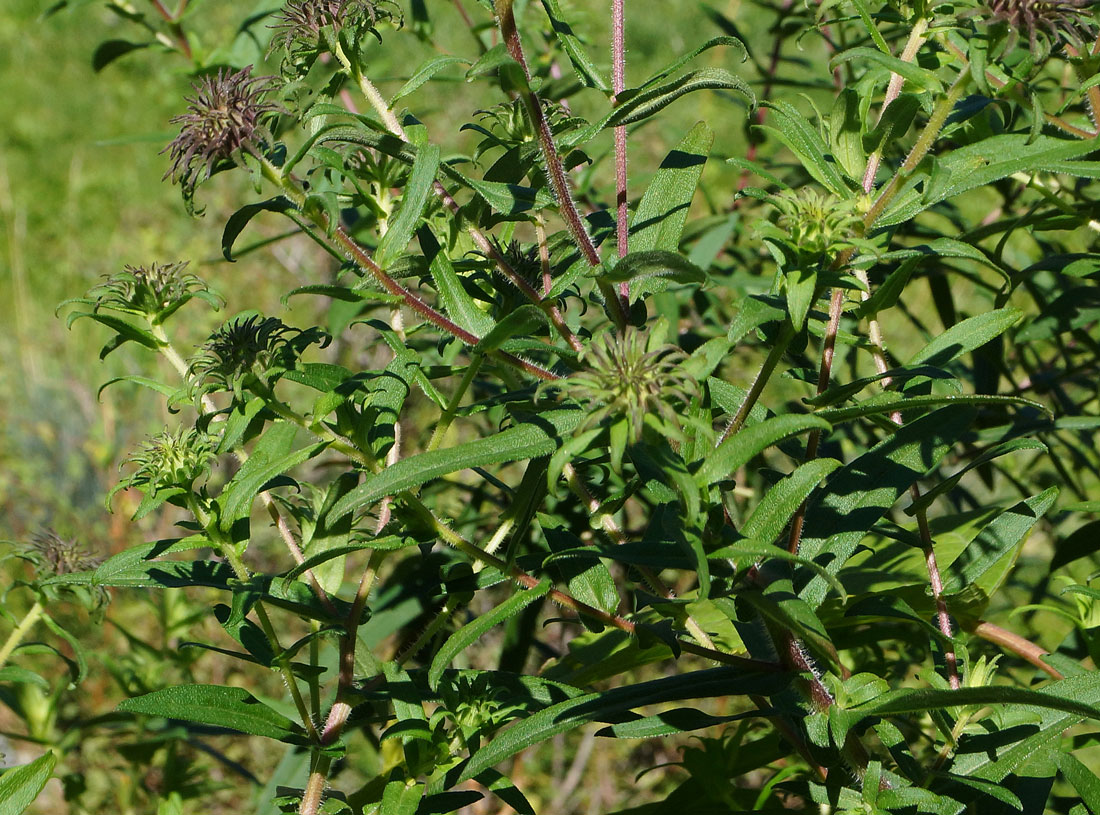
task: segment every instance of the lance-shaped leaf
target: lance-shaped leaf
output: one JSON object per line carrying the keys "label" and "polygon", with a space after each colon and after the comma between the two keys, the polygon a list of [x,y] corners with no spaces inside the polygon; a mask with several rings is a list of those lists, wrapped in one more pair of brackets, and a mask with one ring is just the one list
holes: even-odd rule
{"label": "lance-shaped leaf", "polygon": [[679,247],[679,242],[702,171],[714,139],[714,134],[704,122],[698,122],[664,159],[638,205],[631,223],[629,246],[631,252],[645,252],[653,250],[676,252]]}
{"label": "lance-shaped leaf", "polygon": [[381,268],[386,269],[404,252],[415,232],[432,191],[440,158],[440,150],[437,145],[429,144],[421,147],[418,151],[396,215],[392,218],[375,254],[375,261]]}
{"label": "lance-shaped leaf", "polygon": [[772,418],[742,429],[725,440],[707,456],[698,474],[699,483],[709,485],[728,478],[738,469],[768,448],[786,439],[811,430],[828,431],[832,426],[823,419],[810,415],[788,414]]}
{"label": "lance-shaped leaf", "polygon": [[[807,510],[799,554],[812,558],[835,575],[852,555],[863,538],[909,486],[936,465],[971,424],[974,414],[969,408],[947,407],[923,417],[902,427],[894,434],[834,473],[820,489]],[[812,577],[799,593],[814,608],[824,600],[828,585],[818,577]]]}
{"label": "lance-shaped leaf", "polygon": [[750,694],[776,694],[790,681],[786,675],[773,673],[752,673],[730,668],[715,668],[630,685],[605,692],[588,694],[550,706],[497,734],[492,741],[474,754],[464,769],[459,781],[473,777],[529,746],[543,742],[554,736],[591,721],[611,721],[636,707],[679,700]]}
{"label": "lance-shaped leaf", "polygon": [[227,728],[244,733],[291,742],[300,739],[300,728],[287,718],[258,700],[242,688],[213,685],[180,685],[162,689],[145,695],[124,700],[116,708],[124,712],[186,721]]}
{"label": "lance-shaped leaf", "polygon": [[435,478],[465,469],[552,455],[558,447],[558,439],[572,431],[581,420],[581,410],[559,410],[540,415],[540,423],[526,423],[506,430],[494,435],[450,448],[422,453],[401,460],[377,474],[367,478],[364,483],[344,496],[330,511],[330,520],[371,504],[383,497],[419,486]]}
{"label": "lance-shaped leaf", "polygon": [[437,653],[432,662],[428,675],[429,685],[433,691],[437,689],[442,675],[455,657],[494,627],[520,612],[529,605],[545,596],[551,587],[550,580],[543,580],[537,586],[525,591],[518,591],[491,611],[480,615],[450,636]]}
{"label": "lance-shaped leaf", "polygon": [[49,780],[57,761],[57,755],[50,751],[28,764],[6,770],[0,778],[0,815],[18,815],[30,806]]}

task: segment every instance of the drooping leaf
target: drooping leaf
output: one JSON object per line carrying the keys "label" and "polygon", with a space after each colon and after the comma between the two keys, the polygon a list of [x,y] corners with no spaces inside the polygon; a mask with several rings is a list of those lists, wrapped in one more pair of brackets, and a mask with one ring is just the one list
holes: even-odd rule
{"label": "drooping leaf", "polygon": [[234,260],[232,250],[237,238],[252,219],[261,212],[272,212],[283,213],[297,209],[288,198],[280,196],[269,200],[244,206],[239,209],[229,218],[223,231],[222,242],[222,252],[226,260],[231,262]]}
{"label": "drooping leaf", "polygon": [[30,806],[52,776],[57,760],[56,753],[49,751],[37,759],[27,764],[6,770],[0,777],[0,815],[19,815]]}
{"label": "drooping leaf", "polygon": [[428,675],[429,685],[433,690],[437,690],[441,676],[454,658],[495,626],[505,621],[521,611],[527,606],[545,596],[551,587],[550,580],[544,580],[529,590],[517,592],[491,611],[480,615],[474,620],[461,628],[449,637],[434,657]]}
{"label": "drooping leaf", "polygon": [[391,219],[375,253],[375,261],[382,269],[388,269],[405,250],[415,233],[435,181],[441,152],[437,145],[429,144],[419,149],[401,199],[401,203],[396,215]]}
{"label": "drooping leaf", "polygon": [[291,742],[300,738],[300,728],[284,716],[256,699],[242,688],[214,685],[178,685],[124,700],[116,708],[123,712],[181,720],[222,727],[244,733]]}
{"label": "drooping leaf", "polygon": [[631,221],[629,247],[631,252],[645,252],[655,250],[678,252],[680,239],[702,171],[714,139],[714,134],[704,122],[698,122],[685,136],[673,150],[666,156],[638,205]]}

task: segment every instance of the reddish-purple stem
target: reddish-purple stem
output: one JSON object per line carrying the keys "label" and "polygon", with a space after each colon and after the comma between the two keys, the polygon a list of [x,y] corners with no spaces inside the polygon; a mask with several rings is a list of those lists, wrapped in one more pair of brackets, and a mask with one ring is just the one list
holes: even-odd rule
{"label": "reddish-purple stem", "polygon": [[[567,176],[550,127],[537,94],[528,88],[522,94],[538,136],[548,178],[567,228],[586,262],[594,268],[601,264],[599,253],[585,226],[572,195]],[[496,5],[499,27],[509,54],[521,67],[527,80],[531,80],[531,73],[523,51],[522,42],[515,20],[511,0],[497,0]],[[622,328],[627,324],[627,304],[608,283],[600,281],[599,285],[602,294],[607,300],[609,311],[616,325]]]}
{"label": "reddish-purple stem", "polygon": [[[399,297],[412,309],[434,325],[451,334],[467,345],[474,346],[480,342],[480,338],[459,326],[435,309],[416,294],[403,286],[395,280],[376,264],[357,242],[340,226],[333,231],[337,240],[355,263],[368,272],[389,292]],[[495,351],[494,355],[530,374],[544,380],[559,379],[557,375],[527,360],[506,352]]]}
{"label": "reddish-purple stem", "polygon": [[[627,135],[625,125],[614,128],[616,163],[617,248],[619,257],[625,257],[629,250],[629,237],[627,185]],[[618,98],[625,88],[625,17],[624,0],[613,0],[612,11],[612,26],[613,30],[612,45],[612,76],[613,104],[618,104]],[[622,281],[620,285],[620,295],[624,298],[629,298],[629,281]]]}

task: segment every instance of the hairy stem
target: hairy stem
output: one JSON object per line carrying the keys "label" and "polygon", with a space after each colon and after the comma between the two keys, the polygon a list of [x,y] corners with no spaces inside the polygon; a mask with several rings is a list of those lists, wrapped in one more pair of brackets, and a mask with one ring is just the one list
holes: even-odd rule
{"label": "hairy stem", "polygon": [[[560,154],[554,141],[552,132],[538,96],[527,86],[521,94],[538,138],[548,180],[559,205],[562,217],[573,240],[589,266],[595,268],[601,265],[599,253],[576,206]],[[508,52],[521,67],[528,82],[531,76],[514,16],[511,0],[495,0],[498,23]],[[620,294],[608,283],[601,281],[598,287],[606,300],[610,316],[621,331],[627,324],[627,306]]]}
{"label": "hairy stem", "polygon": [[730,436],[736,434],[744,424],[762,393],[780,360],[795,336],[793,325],[787,320],[780,332],[752,383],[745,398],[734,416],[717,439],[716,446],[720,444]]}
{"label": "hairy stem", "polygon": [[1044,661],[1042,657],[1051,653],[1036,644],[1014,633],[986,621],[980,621],[970,632],[1019,656],[1037,668],[1044,671],[1054,679],[1063,679],[1064,675],[1055,668]]}
{"label": "hairy stem", "polygon": [[[620,259],[628,254],[629,248],[627,151],[627,135],[625,125],[614,128],[616,167],[617,248]],[[613,104],[617,104],[619,96],[625,88],[625,17],[624,0],[612,0],[612,76]],[[629,281],[622,281],[620,285],[620,295],[624,298],[629,298]]]}
{"label": "hairy stem", "polygon": [[[930,20],[921,17],[914,25],[899,57],[901,61],[909,63],[914,60],[920,47],[924,42]],[[878,121],[880,123],[888,108],[899,96],[904,83],[904,78],[898,74],[892,72],[882,105],[879,112]],[[865,193],[870,194],[874,186],[874,180],[881,162],[882,154],[880,147],[869,158],[863,180],[863,188]]]}
{"label": "hairy stem", "polygon": [[[521,291],[530,301],[544,310],[557,331],[572,349],[579,352],[582,346],[567,325],[556,303],[539,296],[532,286],[517,273],[489,239],[472,223],[467,223],[467,231],[481,252],[496,265],[501,274]],[[378,114],[389,131],[405,142],[409,141],[407,134],[376,86],[360,71],[344,58],[345,67],[355,79],[365,97]],[[457,214],[460,206],[439,180],[433,182],[433,191],[452,212]]]}

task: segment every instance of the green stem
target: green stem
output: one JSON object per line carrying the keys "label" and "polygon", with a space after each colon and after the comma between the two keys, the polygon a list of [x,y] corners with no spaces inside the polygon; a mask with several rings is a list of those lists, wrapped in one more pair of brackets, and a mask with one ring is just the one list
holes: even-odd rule
{"label": "green stem", "polygon": [[763,363],[738,410],[716,442],[716,446],[721,444],[726,438],[737,433],[741,428],[758,400],[775,369],[794,337],[796,332],[788,319],[784,325]]}
{"label": "green stem", "polygon": [[437,449],[442,442],[455,417],[462,400],[472,383],[480,368],[483,357],[479,354],[474,354],[456,390],[449,401],[434,430],[426,450],[431,451]]}
{"label": "green stem", "polygon": [[[312,742],[319,742],[319,735],[287,658],[265,608],[261,601],[257,601],[253,607],[261,627],[276,657],[276,664],[289,690],[307,735]],[[205,531],[218,552],[230,566],[239,581],[244,582],[251,580],[252,575],[233,542],[226,540],[207,511],[200,504],[196,496],[192,494],[187,497],[188,508]]]}
{"label": "green stem", "polygon": [[971,77],[968,65],[960,73],[946,95],[938,101],[928,121],[904,162],[879,195],[864,218],[865,231],[870,229],[882,214],[900,190],[901,185],[916,168],[932,148],[951,112],[970,83]]}
{"label": "green stem", "polygon": [[43,615],[44,609],[40,600],[36,600],[0,648],[0,669],[4,666],[14,651]]}

